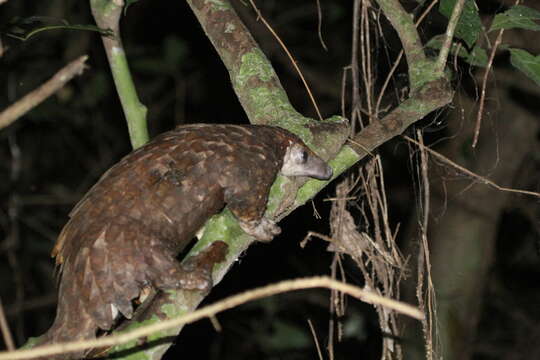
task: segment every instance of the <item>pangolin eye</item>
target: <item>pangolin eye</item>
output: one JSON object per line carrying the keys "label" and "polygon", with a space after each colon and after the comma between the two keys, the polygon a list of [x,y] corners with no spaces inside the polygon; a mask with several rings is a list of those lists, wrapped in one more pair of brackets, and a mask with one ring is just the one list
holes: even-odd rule
{"label": "pangolin eye", "polygon": [[307,151],[303,150],[302,149],[300,160],[301,158],[301,163],[306,163],[308,159],[308,155]]}

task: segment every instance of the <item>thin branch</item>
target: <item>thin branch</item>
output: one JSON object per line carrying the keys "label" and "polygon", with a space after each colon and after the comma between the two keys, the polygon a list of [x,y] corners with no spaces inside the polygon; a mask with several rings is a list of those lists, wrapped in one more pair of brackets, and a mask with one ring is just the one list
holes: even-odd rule
{"label": "thin branch", "polygon": [[322,355],[322,353],[317,335],[312,322],[309,318],[308,320],[308,324],[314,340],[315,345],[317,350],[318,356],[319,359],[322,360],[324,359]]}
{"label": "thin branch", "polygon": [[146,118],[147,109],[140,101],[137,94],[129,68],[126,55],[121,40],[119,28],[119,23],[122,13],[124,4],[124,0],[90,0],[92,13],[97,25],[103,29],[108,29],[112,32],[112,36],[102,36],[104,46],[110,66],[114,81],[122,106],[126,119],[132,147],[135,149],[145,144],[149,139]]}
{"label": "thin branch", "polygon": [[372,109],[373,103],[372,97],[374,92],[374,85],[372,77],[373,75],[373,68],[371,58],[372,48],[371,50],[370,29],[370,24],[368,8],[368,2],[362,1],[360,22],[361,20],[360,33],[361,66],[362,72],[361,78],[364,86],[363,91],[364,93],[366,110],[368,117],[368,123],[373,121],[373,113]]}
{"label": "thin branch", "polygon": [[360,121],[360,109],[361,107],[359,81],[358,51],[359,43],[360,1],[362,0],[354,0],[353,6],[352,27],[351,60],[351,66],[350,64],[352,81],[351,96],[351,112],[350,116],[351,126],[351,132],[352,134],[356,133],[356,123]]}
{"label": "thin branch", "polygon": [[9,327],[5,314],[1,298],[0,299],[0,330],[1,330],[4,341],[8,350],[8,351],[12,351],[15,349],[15,345]]}
{"label": "thin branch", "polygon": [[[380,110],[380,106],[387,87],[402,58],[405,51],[401,50],[398,55],[388,74],[385,79],[378,96],[375,108],[375,113],[377,117]],[[438,0],[433,0],[432,2],[425,10],[420,16],[415,23],[415,27],[418,27],[419,25],[431,10],[438,2]]]}
{"label": "thin branch", "polygon": [[20,117],[42,102],[61,88],[74,77],[81,74],[86,68],[85,62],[88,58],[88,55],[84,55],[70,63],[56,73],[53,77],[36,89],[32,91],[0,113],[0,129],[4,128],[8,126]]}
{"label": "thin branch", "polygon": [[441,74],[444,70],[450,49],[452,45],[453,35],[454,37],[455,30],[459,21],[460,16],[462,12],[465,0],[457,0],[456,2],[446,30],[445,37],[443,44],[440,50],[439,55],[437,62],[437,69]]}
{"label": "thin branch", "polygon": [[[490,56],[488,60],[483,78],[482,84],[481,93],[475,126],[474,135],[472,146],[474,149],[476,146],[478,141],[482,119],[483,112],[485,103],[485,97],[487,84],[487,80],[490,72],[496,51],[501,43],[502,41],[502,36],[504,32],[504,28],[499,30],[499,31],[495,42],[491,50]],[[520,0],[515,0],[514,7],[520,3]],[[458,51],[455,53],[459,53]]]}
{"label": "thin branch", "polygon": [[231,296],[219,302],[202,308],[186,315],[139,328],[120,334],[87,341],[81,341],[36,347],[28,350],[19,350],[12,352],[0,352],[0,360],[13,360],[28,359],[93,348],[111,346],[122,344],[148,336],[158,332],[174,328],[180,325],[194,322],[203,318],[213,316],[218,313],[238,306],[245,303],[258,299],[292,291],[316,288],[326,288],[342,292],[366,303],[379,305],[419,320],[423,319],[424,315],[415,307],[392,299],[386,298],[375,293],[323,276],[284,281]]}
{"label": "thin branch", "polygon": [[[421,185],[423,189],[422,194],[423,200],[422,207],[423,205],[422,219],[422,223],[421,228],[423,237],[427,235],[429,222],[430,204],[430,192],[428,170],[428,163],[426,154],[427,148],[424,144],[421,130],[417,128],[417,138],[419,139],[418,143],[420,147],[420,160],[421,178],[422,180]],[[427,246],[427,240],[426,243]]]}
{"label": "thin branch", "polygon": [[501,191],[515,193],[532,196],[540,198],[540,193],[531,191],[515,189],[501,186],[492,181],[487,178],[477,174],[457,164],[443,155],[433,150],[426,146],[421,144],[415,140],[403,134],[403,136],[406,140],[428,151],[432,155],[472,178],[477,180],[481,183],[488,185],[496,189]]}
{"label": "thin branch", "polygon": [[426,58],[421,40],[417,30],[414,25],[411,16],[407,13],[398,0],[376,0],[397,33],[401,42],[407,59],[409,79],[412,89],[415,89],[422,81],[421,76]]}
{"label": "thin branch", "polygon": [[321,45],[325,51],[328,51],[328,49],[324,41],[322,34],[322,11],[320,3],[320,0],[316,0],[317,11],[318,19],[318,24],[317,28],[318,32],[318,35]]}
{"label": "thin branch", "polygon": [[388,86],[390,81],[402,58],[404,53],[402,49],[398,55],[387,76],[382,86],[378,97],[376,101],[375,109],[375,113],[378,118],[378,115],[380,111],[380,106],[387,87]]}
{"label": "thin branch", "polygon": [[[418,275],[417,296],[420,308],[426,315],[427,312],[427,318],[422,320],[426,351],[426,359],[431,360],[434,358],[433,337],[433,324],[436,319],[436,308],[433,283],[432,282],[431,265],[429,253],[429,243],[427,238],[429,221],[430,207],[430,186],[428,172],[428,163],[427,148],[424,144],[421,130],[417,130],[417,136],[419,140],[420,148],[420,159],[421,181],[419,186],[423,197],[422,208],[422,223],[420,227],[421,234],[421,243],[419,249]],[[424,284],[424,271],[426,272],[427,284],[427,288],[426,293],[428,301],[424,302],[424,295],[422,291]]]}
{"label": "thin branch", "polygon": [[505,29],[501,29],[498,33],[495,43],[491,51],[485,70],[483,78],[480,98],[479,103],[479,107],[476,120],[474,132],[474,136],[472,146],[474,149],[476,146],[478,141],[480,130],[485,101],[486,89],[488,77],[490,72],[495,54],[498,47],[501,43],[504,30]]}

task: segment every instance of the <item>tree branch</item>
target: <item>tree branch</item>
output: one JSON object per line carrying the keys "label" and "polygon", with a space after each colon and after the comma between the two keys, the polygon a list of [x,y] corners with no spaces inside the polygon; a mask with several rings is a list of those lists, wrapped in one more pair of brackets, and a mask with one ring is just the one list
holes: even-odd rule
{"label": "tree branch", "polygon": [[27,350],[19,350],[15,352],[0,352],[0,360],[13,360],[30,359],[43,356],[48,356],[73,351],[78,351],[90,348],[126,344],[151,335],[155,341],[155,334],[165,333],[181,324],[189,324],[204,318],[215,316],[216,314],[254,300],[287,292],[306,289],[319,288],[326,288],[342,292],[367,303],[380,305],[419,320],[423,319],[423,313],[413,306],[391,299],[386,298],[374,292],[365,290],[355,286],[326,277],[311,277],[284,281],[234,295],[220,301],[179,317],[160,322],[137,329],[132,329],[126,332],[93,340],[79,341],[61,344],[55,344]]}
{"label": "tree branch", "polygon": [[465,0],[457,0],[454,6],[454,8],[447,27],[443,44],[440,50],[439,55],[437,62],[437,70],[442,73],[444,70],[450,49],[452,45],[452,41],[456,27],[459,21],[460,16],[463,9],[464,4]]}
{"label": "tree branch", "polygon": [[129,68],[126,56],[121,40],[119,28],[119,21],[123,10],[124,0],[90,0],[91,7],[94,18],[99,28],[112,30],[112,36],[102,36],[103,43],[105,48],[116,88],[119,96],[126,119],[132,147],[135,149],[145,144],[149,139],[146,120],[147,108],[139,101]]}
{"label": "tree branch", "polygon": [[[200,0],[187,0],[229,71],[233,87],[252,123],[277,125],[287,128],[300,136],[325,159],[332,159],[330,163],[334,171],[334,178],[355,164],[372,150],[405,130],[408,126],[451,101],[452,92],[446,79],[438,79],[422,86],[408,99],[381,121],[375,121],[354,137],[350,144],[339,150],[348,133],[346,123],[338,116],[321,123],[301,116],[291,105],[272,67],[228,2],[223,1],[218,5]],[[226,210],[224,213],[213,217],[208,221],[202,238],[189,253],[188,257],[196,255],[217,240],[226,242],[229,246],[225,261],[215,266],[213,273],[214,285],[219,282],[238,258],[255,241],[241,230],[233,216]],[[311,180],[302,185],[283,177],[278,177],[271,191],[266,217],[276,220],[281,219],[313,197],[330,182]],[[146,316],[126,324],[128,328],[135,327],[142,323],[158,322],[189,313],[195,309],[206,295],[199,292],[179,290],[172,296],[159,296],[145,312]],[[159,359],[171,344],[165,341],[144,351],[151,359]],[[183,325],[179,325],[175,330],[154,335],[153,340],[180,333]],[[134,343],[129,347],[111,349],[108,353],[140,346]],[[423,54],[413,58],[424,59]]]}
{"label": "tree branch", "polygon": [[73,61],[57,72],[54,76],[39,87],[32,91],[0,113],[0,129],[4,128],[8,126],[61,88],[74,77],[81,74],[86,67],[85,63],[89,56],[85,55]]}
{"label": "tree branch", "polygon": [[423,48],[423,46],[411,15],[405,11],[398,0],[376,0],[387,18],[397,33],[400,39],[407,59],[409,79],[411,89],[415,89],[425,82],[425,74],[427,61]]}
{"label": "tree branch", "polygon": [[[352,166],[378,146],[399,134],[408,126],[434,110],[449,103],[453,95],[447,81],[433,76],[421,77],[418,69],[424,69],[419,63],[426,60],[421,48],[415,39],[416,29],[412,39],[402,35],[401,31],[411,31],[409,26],[397,27],[400,38],[405,39],[409,64],[414,91],[409,98],[382,120],[371,123],[351,140],[349,146],[342,147],[349,133],[347,122],[338,116],[320,122],[304,117],[293,108],[271,65],[227,1],[213,2],[198,0],[187,0],[229,71],[233,87],[251,122],[257,124],[268,124],[285,127],[298,135],[325,160],[332,159],[330,163],[334,171],[334,178]],[[254,240],[243,232],[229,211],[209,219],[202,238],[189,253],[188,257],[199,253],[217,240],[225,241],[229,246],[225,261],[214,266],[213,277],[214,283],[218,283],[232,265]],[[304,184],[279,176],[272,188],[266,217],[277,220],[281,219],[316,195],[328,182],[312,180]],[[122,81],[117,81],[119,67],[126,73],[133,93],[133,87],[120,41],[118,28],[119,10],[121,1],[91,0],[93,13],[98,26],[111,29],[115,35],[114,39],[103,38],[119,94]],[[155,323],[192,312],[204,298],[206,294],[194,291],[181,291],[159,296],[144,313],[149,316],[137,318],[127,323],[127,327],[137,327],[142,324]],[[182,330],[182,324],[173,329],[153,335],[152,339],[158,344],[146,350],[140,350],[140,343],[135,342],[109,350],[109,354],[122,350],[122,356],[128,356],[138,350],[151,359],[159,359],[171,344],[164,338]],[[393,16],[409,16],[401,8],[386,14],[392,23],[397,19]],[[379,0],[387,6],[394,4],[392,0]],[[141,106],[135,95],[133,105]]]}

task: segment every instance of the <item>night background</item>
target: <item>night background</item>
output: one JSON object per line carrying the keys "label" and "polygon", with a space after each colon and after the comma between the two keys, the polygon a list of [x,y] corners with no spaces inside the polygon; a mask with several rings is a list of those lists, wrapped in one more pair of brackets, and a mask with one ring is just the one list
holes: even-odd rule
{"label": "night background", "polygon": [[[43,31],[24,41],[11,36],[66,20],[71,24],[94,24],[88,1],[53,0],[45,2],[9,0],[0,5],[0,36],[3,51],[0,58],[0,112],[55,74],[63,66],[82,54],[89,54],[86,70],[41,104],[0,131],[0,298],[16,347],[24,345],[29,337],[42,335],[53,322],[56,306],[54,263],[49,255],[71,209],[107,169],[132,150],[123,111],[115,90],[100,35],[93,31],[60,29]],[[540,197],[497,190],[436,157],[429,158],[431,193],[429,236],[433,280],[440,312],[434,347],[450,347],[444,359],[540,359],[540,290]],[[450,54],[448,66],[455,95],[451,104],[415,123],[403,134],[414,138],[421,129],[425,144],[463,167],[499,185],[538,193],[540,189],[540,86],[540,72],[527,76],[512,65],[507,47],[523,49],[534,55],[540,54],[540,24],[536,30],[510,29],[504,32],[503,45],[495,55],[487,87],[479,146],[471,147],[485,67],[477,67]],[[399,359],[401,355],[384,353],[383,339],[392,339],[404,349],[403,359],[425,359],[425,343],[420,328],[398,315],[398,336],[381,328],[375,307],[347,297],[343,316],[329,311],[330,292],[325,289],[296,291],[256,301],[216,315],[222,329],[218,333],[207,318],[186,326],[164,358],[237,359],[311,359],[319,358],[308,320],[314,328],[325,359]],[[140,100],[148,107],[147,121],[151,137],[185,123],[249,123],[231,85],[229,74],[186,2],[139,1],[130,5],[121,22],[122,39]],[[318,34],[318,18],[316,1],[258,1],[258,8],[289,49],[310,85],[324,118],[339,114],[351,118],[350,79],[345,87],[342,113],[343,72],[351,65],[353,1],[321,1],[323,46]],[[324,189],[315,199],[279,223],[283,233],[268,244],[256,244],[249,248],[202,304],[210,304],[232,294],[285,279],[330,274],[335,255],[326,242],[314,236],[303,249],[299,244],[310,230],[331,237],[331,200],[336,197],[336,185],[346,178],[358,179],[371,159],[366,158]],[[402,282],[391,286],[401,290],[398,299],[416,305],[415,291],[423,199],[418,148],[399,135],[376,150],[383,168],[388,220],[404,264],[393,275]],[[259,20],[248,1],[231,1],[234,8],[273,65],[294,108],[306,117],[318,118],[303,85],[279,44]],[[376,4],[364,4],[369,18],[373,89],[375,98],[401,48],[400,40]],[[407,65],[403,59],[388,85],[379,116],[383,117],[401,102],[408,90]],[[369,194],[360,180],[347,205],[359,232],[371,233],[377,230],[366,211]],[[418,29],[423,43],[445,30],[448,20],[434,6]],[[477,1],[481,22],[488,29],[495,15],[510,9],[514,0]],[[342,253],[340,267],[346,282],[362,287],[366,282],[355,258]],[[407,0],[400,3],[417,18],[432,2]],[[497,32],[483,32],[478,41],[490,54]],[[326,348],[329,337],[329,320],[334,320],[334,345],[330,356]],[[540,11],[540,3],[530,0],[521,4]],[[367,112],[365,91],[360,92],[362,112]],[[373,262],[366,261],[367,272],[375,272]],[[426,48],[427,56],[436,56],[437,49]],[[6,350],[5,341],[0,339],[0,350]]]}

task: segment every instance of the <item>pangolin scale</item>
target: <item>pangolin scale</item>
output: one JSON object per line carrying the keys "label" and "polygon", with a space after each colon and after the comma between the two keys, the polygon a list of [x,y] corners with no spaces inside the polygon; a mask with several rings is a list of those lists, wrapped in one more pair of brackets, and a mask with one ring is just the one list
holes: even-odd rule
{"label": "pangolin scale", "polygon": [[[61,342],[95,337],[98,329],[111,330],[119,313],[130,319],[133,313],[132,300],[138,298],[143,287],[150,286],[160,290],[173,288],[204,289],[209,286],[209,280],[194,270],[185,270],[175,257],[186,246],[209,217],[217,213],[226,205],[238,220],[243,229],[260,240],[269,240],[280,231],[277,226],[263,217],[270,187],[279,172],[292,176],[309,176],[327,180],[332,174],[331,168],[308,148],[298,137],[287,131],[276,127],[248,125],[213,125],[197,124],[178,127],[157,137],[144,146],[132,152],[106,172],[74,208],[54,247],[53,254],[59,267],[59,294],[56,320],[46,335],[47,342]],[[62,359],[81,357],[83,353],[56,357]]]}

